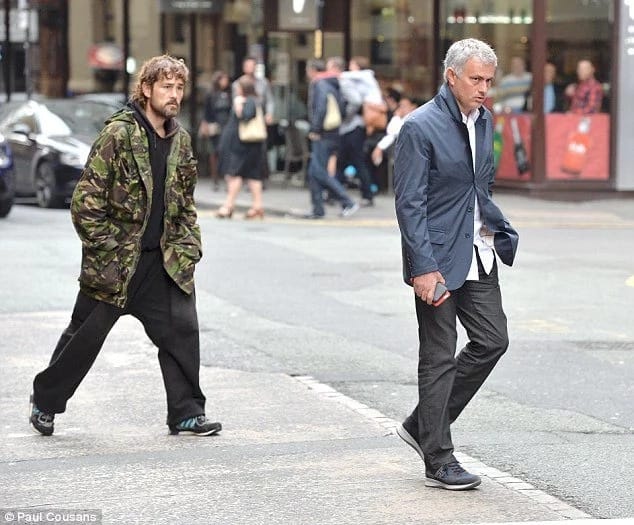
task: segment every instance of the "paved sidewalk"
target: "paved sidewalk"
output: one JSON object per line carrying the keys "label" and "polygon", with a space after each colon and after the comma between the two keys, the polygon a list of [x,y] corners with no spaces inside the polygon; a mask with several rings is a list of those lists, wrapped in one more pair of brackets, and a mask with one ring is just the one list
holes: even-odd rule
{"label": "paved sidewalk", "polygon": [[[493,197],[516,228],[545,226],[551,228],[566,228],[570,227],[591,228],[634,228],[634,196],[616,196],[608,197],[604,194],[599,198],[580,202],[551,200],[540,198],[509,190],[496,190]],[[263,196],[266,218],[289,217],[301,211],[310,212],[310,198],[308,189],[296,183],[283,185],[283,175],[278,173],[272,175]],[[343,221],[363,226],[384,225],[396,225],[393,194],[389,193],[382,193],[375,196],[375,206],[361,209],[349,219],[339,218],[340,205],[326,205],[326,222]],[[213,191],[211,181],[203,177],[196,188],[196,199],[198,207],[202,214],[210,214],[223,204],[225,196],[223,185],[219,191]],[[242,219],[246,210],[250,207],[250,194],[244,188],[237,199],[235,218]],[[353,199],[359,200],[359,190],[353,189],[348,191]]]}
{"label": "paved sidewalk", "polygon": [[33,434],[27,423],[27,403],[31,379],[49,357],[44,341],[54,341],[67,321],[68,312],[42,312],[0,316],[0,339],[18,344],[2,354],[3,380],[0,384],[0,488],[0,524],[6,513],[19,508],[34,512],[49,509],[89,509],[101,511],[104,523],[191,524],[373,524],[416,523],[433,524],[496,523],[588,517],[582,513],[522,482],[461,455],[469,467],[486,475],[477,490],[458,493],[423,487],[421,460],[388,429],[394,422],[310,378],[203,367],[200,380],[208,399],[208,416],[220,418],[225,428],[218,437],[169,437],[164,421],[164,394],[155,351],[136,320],[125,317],[118,323],[93,369],[69,404],[68,411],[56,418],[56,434],[49,438]]}

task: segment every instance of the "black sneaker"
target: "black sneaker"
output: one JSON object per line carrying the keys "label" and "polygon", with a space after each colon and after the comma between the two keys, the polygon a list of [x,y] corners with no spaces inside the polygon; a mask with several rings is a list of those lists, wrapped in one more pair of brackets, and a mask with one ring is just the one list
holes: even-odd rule
{"label": "black sneaker", "polygon": [[222,426],[220,422],[212,422],[203,415],[198,416],[186,419],[174,425],[169,425],[170,433],[172,435],[176,435],[180,433],[185,433],[200,436],[208,436],[216,434],[222,430]]}
{"label": "black sneaker", "polygon": [[434,473],[426,469],[426,473],[425,486],[430,487],[443,488],[449,490],[466,490],[474,488],[480,484],[481,480],[479,476],[469,473],[462,467],[458,461],[453,461],[442,466]]}
{"label": "black sneaker", "polygon": [[45,436],[49,436],[53,434],[54,430],[54,414],[47,414],[38,409],[33,402],[33,396],[31,393],[30,400],[30,414],[29,421],[33,430]]}
{"label": "black sneaker", "polygon": [[408,420],[406,420],[403,424],[399,424],[396,428],[396,434],[406,443],[414,449],[424,462],[424,455],[422,450],[417,440],[414,436],[414,432],[406,427]]}

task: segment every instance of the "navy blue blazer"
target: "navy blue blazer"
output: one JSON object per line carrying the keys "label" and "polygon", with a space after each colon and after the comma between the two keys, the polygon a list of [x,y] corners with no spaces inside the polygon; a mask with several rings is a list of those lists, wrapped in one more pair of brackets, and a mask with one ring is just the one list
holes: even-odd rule
{"label": "navy blue blazer", "polygon": [[405,121],[396,141],[394,167],[394,185],[396,212],[401,233],[403,252],[403,278],[410,286],[412,277],[438,270],[445,279],[447,287],[451,290],[461,287],[464,283],[470,267],[473,254],[474,206],[477,195],[482,221],[494,235],[495,250],[501,261],[510,266],[514,262],[519,236],[493,201],[491,189],[494,179],[492,114],[483,106],[475,125],[476,139],[476,165],[474,170],[467,128],[464,124],[456,99],[445,83],[433,99],[410,114]]}

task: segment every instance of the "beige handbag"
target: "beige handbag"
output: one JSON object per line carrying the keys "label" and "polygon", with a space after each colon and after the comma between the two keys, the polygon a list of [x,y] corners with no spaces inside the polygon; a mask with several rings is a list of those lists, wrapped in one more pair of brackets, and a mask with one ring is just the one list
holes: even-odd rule
{"label": "beige handbag", "polygon": [[238,130],[239,138],[242,142],[261,142],[267,139],[267,130],[261,106],[257,105],[255,117],[247,121],[240,121]]}
{"label": "beige handbag", "polygon": [[335,129],[340,126],[342,121],[341,116],[339,105],[335,97],[332,93],[327,93],[327,101],[326,114],[323,123],[323,129],[326,131],[330,131]]}

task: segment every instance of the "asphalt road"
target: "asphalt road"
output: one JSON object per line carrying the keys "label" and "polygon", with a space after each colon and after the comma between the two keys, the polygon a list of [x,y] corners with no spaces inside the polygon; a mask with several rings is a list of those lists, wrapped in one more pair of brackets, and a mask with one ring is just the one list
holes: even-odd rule
{"label": "asphalt road", "polygon": [[[516,221],[522,237],[516,266],[501,271],[504,302],[509,320],[511,347],[479,394],[463,414],[453,430],[456,449],[522,479],[598,518],[634,518],[634,409],[634,325],[633,320],[634,228],[631,222],[618,227],[592,226],[599,217],[551,228],[552,218],[535,216]],[[399,237],[394,223],[370,227],[351,221],[325,224],[280,220],[258,222],[218,221],[207,213],[200,214],[206,252],[197,272],[197,294],[204,364],[231,369],[310,375],[392,418],[402,419],[415,404],[417,340],[411,292],[401,281]],[[45,210],[18,205],[0,225],[1,313],[71,310],[75,296],[80,250],[66,210]]]}

